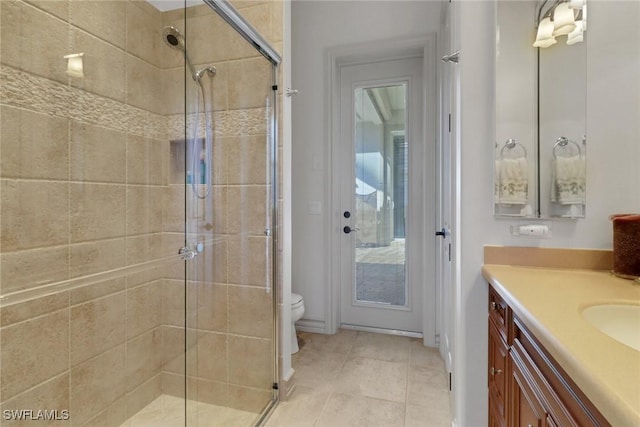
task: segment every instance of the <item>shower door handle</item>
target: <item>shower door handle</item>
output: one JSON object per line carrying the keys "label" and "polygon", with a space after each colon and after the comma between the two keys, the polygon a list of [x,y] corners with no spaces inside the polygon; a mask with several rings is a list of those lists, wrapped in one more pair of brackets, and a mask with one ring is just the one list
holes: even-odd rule
{"label": "shower door handle", "polygon": [[200,253],[204,250],[204,243],[198,241],[191,250],[188,246],[181,247],[178,252],[182,259],[187,261],[193,259]]}

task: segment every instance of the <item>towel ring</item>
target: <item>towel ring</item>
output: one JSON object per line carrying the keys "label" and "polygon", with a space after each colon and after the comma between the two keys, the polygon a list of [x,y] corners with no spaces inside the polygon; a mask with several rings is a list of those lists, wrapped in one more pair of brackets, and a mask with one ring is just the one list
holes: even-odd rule
{"label": "towel ring", "polygon": [[576,147],[578,154],[578,156],[582,157],[582,150],[579,144],[574,141],[570,140],[566,137],[562,136],[557,139],[554,145],[552,153],[554,158],[557,158],[557,151],[559,147],[564,148],[571,144]]}
{"label": "towel ring", "polygon": [[523,152],[525,158],[527,157],[527,153],[526,149],[523,145],[519,143],[513,138],[509,138],[505,143],[501,150],[499,154],[500,158],[504,158],[504,153],[505,149],[509,149],[509,150],[513,149],[517,147],[521,148]]}

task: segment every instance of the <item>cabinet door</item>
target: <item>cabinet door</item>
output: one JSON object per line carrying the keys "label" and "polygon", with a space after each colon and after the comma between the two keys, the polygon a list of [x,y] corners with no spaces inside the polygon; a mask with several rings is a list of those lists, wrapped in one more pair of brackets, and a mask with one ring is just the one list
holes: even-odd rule
{"label": "cabinet door", "polygon": [[506,344],[503,340],[499,331],[491,319],[489,322],[489,347],[488,370],[488,382],[490,406],[493,406],[495,413],[503,420],[506,418],[505,409],[507,385],[507,366],[508,348]]}
{"label": "cabinet door", "polygon": [[536,394],[535,389],[525,368],[516,356],[511,353],[510,362],[511,376],[510,399],[511,421],[510,425],[514,427],[542,427],[547,418],[545,411]]}

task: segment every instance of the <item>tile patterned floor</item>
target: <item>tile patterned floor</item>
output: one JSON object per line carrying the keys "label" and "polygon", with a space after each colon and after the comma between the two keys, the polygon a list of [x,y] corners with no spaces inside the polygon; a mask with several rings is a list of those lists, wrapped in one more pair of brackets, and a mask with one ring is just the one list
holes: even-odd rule
{"label": "tile patterned floor", "polygon": [[302,333],[303,347],[293,358],[296,388],[288,401],[280,403],[268,421],[265,427],[377,427],[446,427],[451,426],[448,391],[444,364],[435,349],[424,348],[420,339],[345,330],[341,330],[335,336]]}

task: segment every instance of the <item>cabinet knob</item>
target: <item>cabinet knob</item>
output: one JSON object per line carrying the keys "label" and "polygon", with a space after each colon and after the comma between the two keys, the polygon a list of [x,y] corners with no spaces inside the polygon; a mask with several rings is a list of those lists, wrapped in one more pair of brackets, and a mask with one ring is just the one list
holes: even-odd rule
{"label": "cabinet knob", "polygon": [[496,310],[497,306],[496,302],[491,302],[491,310]]}

